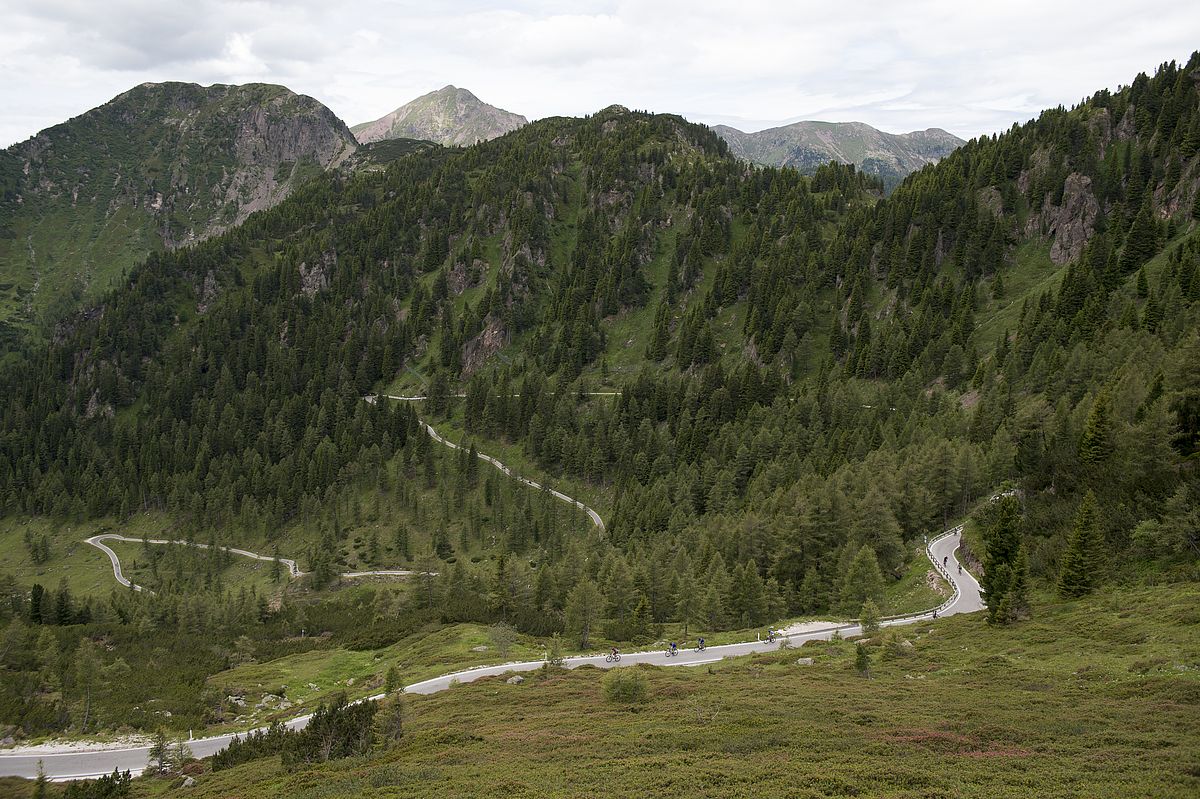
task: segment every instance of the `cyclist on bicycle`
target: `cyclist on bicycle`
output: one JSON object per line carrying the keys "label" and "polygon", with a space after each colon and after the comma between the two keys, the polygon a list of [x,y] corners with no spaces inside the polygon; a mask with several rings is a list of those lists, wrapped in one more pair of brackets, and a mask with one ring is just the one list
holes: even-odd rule
{"label": "cyclist on bicycle", "polygon": [[619,658],[619,653],[617,647],[612,647],[610,654],[613,659]]}
{"label": "cyclist on bicycle", "polygon": [[703,637],[699,637],[697,647],[698,650],[705,650],[705,640]]}
{"label": "cyclist on bicycle", "polygon": [[669,647],[671,654],[677,654],[677,645],[675,641],[671,641]]}

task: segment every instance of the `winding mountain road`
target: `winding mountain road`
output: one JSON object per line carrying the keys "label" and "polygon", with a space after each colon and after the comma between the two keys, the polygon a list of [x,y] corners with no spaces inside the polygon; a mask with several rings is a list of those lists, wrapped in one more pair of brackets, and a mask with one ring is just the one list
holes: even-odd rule
{"label": "winding mountain road", "polygon": [[[110,560],[115,578],[120,584],[139,592],[148,591],[145,587],[132,582],[124,575],[119,558],[115,551],[106,545],[104,541],[116,541],[165,545],[181,545],[207,549],[211,546],[180,540],[158,539],[144,539],[109,533],[98,535],[85,539],[86,543],[103,551]],[[599,531],[603,534],[605,525],[599,513],[582,502],[561,492],[514,473],[511,468],[492,456],[477,452],[477,457],[491,465],[507,476],[535,490],[547,490],[552,496],[584,512]],[[372,577],[406,577],[420,573],[412,570],[370,570],[345,572],[339,575],[345,579]],[[443,437],[428,423],[417,420],[434,441],[455,450],[461,450],[460,446]],[[276,558],[236,548],[224,547],[227,552],[256,560],[270,562]],[[288,568],[291,577],[295,579],[304,575],[294,560],[280,557],[279,562]],[[400,401],[420,401],[427,398],[423,396],[403,396],[383,395],[389,399]],[[617,396],[620,392],[587,392],[593,396]],[[366,398],[372,402],[376,401],[374,396]]]}
{"label": "winding mountain road", "polygon": [[[478,458],[492,465],[504,474],[535,490],[547,490],[556,498],[581,510],[585,513],[600,532],[604,532],[605,525],[600,515],[593,509],[581,502],[557,490],[547,487],[531,479],[514,474],[511,468],[492,456],[477,452]],[[456,450],[462,449],[462,447],[444,438],[429,424],[422,421],[418,422],[428,433],[433,440]]]}
{"label": "winding mountain road", "polygon": [[[149,757],[149,746],[124,747],[101,744],[81,744],[60,752],[23,748],[0,751],[0,776],[35,777],[40,761],[48,778],[58,781],[99,777],[116,769],[141,773]],[[827,640],[836,633],[845,636],[858,636],[862,629],[858,623],[846,623],[777,637],[776,643],[760,640],[708,647],[705,651],[681,650],[676,657],[666,658],[662,649],[624,653],[619,663],[606,662],[604,654],[568,657],[564,662],[566,669],[589,665],[604,669],[645,663],[666,666],[696,666],[724,659],[777,649],[782,645],[795,645],[814,640]],[[881,626],[898,626],[961,613],[974,613],[984,608],[979,583],[966,569],[959,570],[956,554],[962,531],[961,524],[928,542],[926,553],[933,566],[953,588],[952,596],[936,608],[914,614],[883,619]],[[445,674],[406,686],[406,693],[432,694],[462,683],[514,672],[532,671],[543,667],[542,659],[472,668]],[[107,553],[117,581],[136,590],[146,590],[124,577],[118,556],[103,542],[114,540],[139,543],[142,539],[103,533],[85,541]],[[235,733],[190,740],[189,745],[196,757],[209,757],[228,745]],[[555,497],[584,511],[601,533],[606,526],[597,512],[583,503],[556,490],[548,489]],[[509,467],[492,457],[477,452],[478,456],[509,476],[538,491],[546,488],[539,483],[514,474]],[[458,450],[460,446],[443,438],[430,424],[420,422],[433,440]],[[347,572],[342,577],[378,575],[409,575],[415,572],[397,570],[372,572]],[[312,717],[310,713],[284,722],[291,729],[302,729]],[[232,553],[258,560],[270,561],[274,558],[238,549],[228,549]],[[303,574],[293,560],[280,558],[294,578]],[[152,544],[188,544],[183,541],[156,539],[147,541]],[[388,397],[399,400],[422,399],[415,397]],[[368,699],[382,699],[382,693]],[[193,544],[204,549],[209,545]]]}
{"label": "winding mountain road", "polygon": [[[506,465],[492,456],[477,452],[477,457],[493,466],[504,474],[535,490],[545,490],[558,499],[583,511],[601,534],[605,531],[605,525],[601,516],[594,510],[580,501],[561,492],[543,485],[531,479],[517,475]],[[433,440],[458,451],[462,447],[444,438],[427,422],[418,419],[419,425],[426,430]],[[386,395],[380,395],[387,399],[404,402],[415,402],[429,399],[424,395]],[[586,396],[620,396],[622,392],[610,391],[597,391],[593,392],[582,392]],[[452,394],[457,398],[464,398],[466,394]],[[507,396],[519,397],[520,393],[514,393]],[[367,400],[376,401],[373,396]]]}
{"label": "winding mountain road", "polygon": [[[100,744],[87,744],[64,751],[30,751],[19,749],[0,752],[0,776],[35,777],[40,760],[47,776],[56,781],[93,778],[109,773],[115,768],[140,773],[149,758],[149,746],[111,747]],[[760,640],[709,647],[704,651],[681,650],[676,657],[666,658],[661,649],[623,654],[619,663],[607,663],[603,654],[569,657],[563,663],[568,669],[588,665],[604,669],[645,663],[663,666],[695,666],[719,661],[723,659],[779,649],[783,641],[792,646],[813,640],[827,640],[836,633],[848,637],[859,635],[862,629],[858,623],[848,623],[779,637],[775,643]],[[978,581],[965,569],[959,574],[956,554],[962,529],[961,525],[928,542],[927,554],[931,562],[953,588],[953,595],[937,608],[911,615],[885,619],[880,623],[886,627],[906,625],[942,616],[981,611],[984,607]],[[455,684],[517,672],[533,671],[542,667],[544,661],[536,660],[481,667],[453,672],[406,686],[404,691],[415,694],[433,694],[450,688]],[[188,743],[196,757],[208,757],[223,749],[234,737],[233,733],[193,740]],[[308,714],[286,721],[286,727],[302,729],[312,717]],[[381,693],[368,698],[381,699]]]}
{"label": "winding mountain road", "polygon": [[[139,592],[151,590],[129,580],[124,574],[119,558],[115,551],[103,542],[108,541],[116,541],[162,545],[178,545],[206,549],[214,548],[209,545],[179,540],[157,539],[144,539],[115,534],[102,534],[85,539],[86,543],[103,551],[108,557],[112,565],[114,577],[120,584]],[[341,578],[357,578],[375,576],[411,576],[420,572],[408,570],[376,570],[374,571],[354,571],[342,573]],[[227,552],[260,561],[272,562],[276,558],[241,549],[229,547],[223,547]],[[299,568],[294,560],[280,557],[279,562],[287,568],[292,579],[306,575]]]}

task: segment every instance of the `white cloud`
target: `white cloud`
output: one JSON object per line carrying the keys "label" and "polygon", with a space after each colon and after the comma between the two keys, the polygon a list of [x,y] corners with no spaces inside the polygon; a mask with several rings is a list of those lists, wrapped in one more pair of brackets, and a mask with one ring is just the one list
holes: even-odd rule
{"label": "white cloud", "polygon": [[694,0],[571,2],[551,0],[441,4],[383,0],[339,4],[302,0],[0,0],[4,23],[0,36],[0,145],[15,141],[102,103],[140,81],[277,82],[320,99],[351,124],[379,116],[413,97],[449,83],[469,88],[484,100],[532,118],[558,114],[586,114],[614,102],[752,129],[799,119],[860,120],[894,132],[939,125],[963,136],[1003,130],[1046,107],[1076,102],[1099,88],[1113,88],[1169,59],[1187,59],[1200,29],[1200,5],[1170,1],[1013,0],[980,4],[926,0],[834,3]]}

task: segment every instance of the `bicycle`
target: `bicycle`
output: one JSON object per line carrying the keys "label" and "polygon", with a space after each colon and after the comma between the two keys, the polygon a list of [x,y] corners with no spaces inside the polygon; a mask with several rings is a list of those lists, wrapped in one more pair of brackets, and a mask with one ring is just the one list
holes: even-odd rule
{"label": "bicycle", "polygon": [[605,656],[605,661],[610,663],[614,662],[618,662],[622,659],[619,653],[610,653]]}
{"label": "bicycle", "polygon": [[707,645],[703,643],[699,643],[695,648],[696,653],[697,652],[701,652],[705,651]]}
{"label": "bicycle", "polygon": [[666,657],[672,657],[678,655],[678,649],[666,649],[665,652]]}

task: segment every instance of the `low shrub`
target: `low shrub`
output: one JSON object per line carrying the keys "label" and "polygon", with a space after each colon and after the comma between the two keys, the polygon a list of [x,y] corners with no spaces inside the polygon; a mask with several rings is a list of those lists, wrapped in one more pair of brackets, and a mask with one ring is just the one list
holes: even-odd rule
{"label": "low shrub", "polygon": [[647,694],[647,684],[643,675],[635,669],[625,668],[613,668],[602,678],[602,686],[605,697],[611,702],[623,704],[641,704],[645,701]]}

